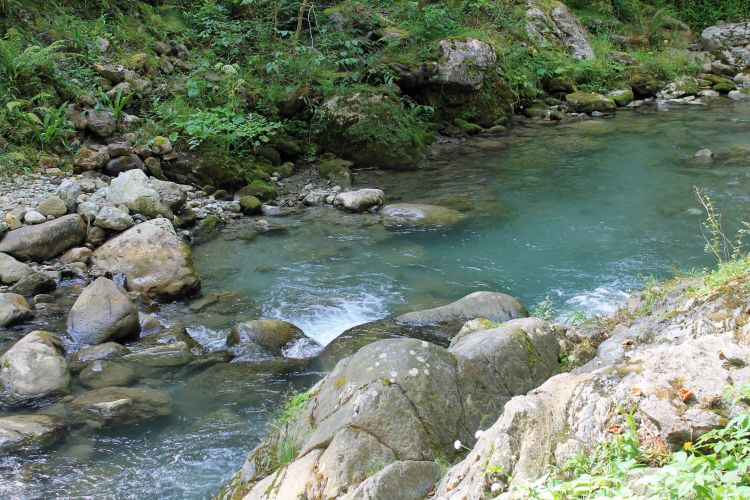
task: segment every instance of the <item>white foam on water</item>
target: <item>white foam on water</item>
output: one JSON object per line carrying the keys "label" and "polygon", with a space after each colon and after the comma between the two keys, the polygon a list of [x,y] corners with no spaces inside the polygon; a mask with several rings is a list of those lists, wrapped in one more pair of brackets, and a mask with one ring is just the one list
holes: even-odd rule
{"label": "white foam on water", "polygon": [[314,339],[325,346],[346,330],[359,325],[387,317],[390,312],[385,297],[366,292],[343,292],[341,297],[327,297],[305,304],[298,304],[283,303],[265,312],[265,316],[290,322],[302,329],[306,335]]}
{"label": "white foam on water", "polygon": [[562,314],[563,318],[571,314],[571,311],[581,311],[589,315],[611,315],[616,311],[621,303],[629,297],[630,295],[615,285],[598,286],[592,290],[585,291],[577,294],[567,300],[568,312]]}

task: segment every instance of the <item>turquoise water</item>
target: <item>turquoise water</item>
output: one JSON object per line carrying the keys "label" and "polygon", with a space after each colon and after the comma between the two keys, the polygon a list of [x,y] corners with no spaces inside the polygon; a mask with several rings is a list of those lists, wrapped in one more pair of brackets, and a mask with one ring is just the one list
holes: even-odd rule
{"label": "turquoise water", "polygon": [[[570,311],[607,312],[632,289],[641,287],[641,276],[671,277],[674,271],[709,266],[713,261],[704,253],[700,225],[703,218],[692,192],[694,185],[707,188],[729,223],[750,217],[750,105],[729,102],[719,106],[623,112],[611,119],[551,127],[518,127],[510,137],[474,140],[464,145],[446,145],[435,150],[427,170],[401,173],[370,171],[357,173],[357,185],[384,189],[390,202],[440,203],[463,210],[467,220],[456,227],[430,231],[387,230],[377,215],[350,215],[328,207],[297,211],[271,220],[286,229],[257,235],[245,223],[232,227],[216,239],[194,249],[195,264],[204,278],[204,293],[219,299],[205,307],[176,304],[162,308],[160,315],[168,324],[184,320],[197,340],[214,350],[222,347],[230,325],[246,318],[273,317],[290,320],[324,344],[356,324],[451,301],[477,289],[509,292],[530,307],[549,296],[560,318]],[[52,451],[24,458],[0,457],[0,498],[207,498],[221,487],[266,431],[267,420],[286,392],[309,385],[323,374],[301,371],[280,375],[227,372],[208,379],[203,375],[147,380],[143,383],[167,390],[176,401],[175,417],[153,424],[101,434],[74,434]],[[718,153],[714,161],[695,161],[693,153],[707,147]]]}

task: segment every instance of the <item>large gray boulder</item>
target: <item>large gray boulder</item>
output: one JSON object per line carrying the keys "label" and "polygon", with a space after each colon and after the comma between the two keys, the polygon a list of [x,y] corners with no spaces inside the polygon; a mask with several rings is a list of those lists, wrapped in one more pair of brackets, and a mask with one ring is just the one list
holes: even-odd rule
{"label": "large gray boulder", "polygon": [[339,207],[351,212],[364,212],[373,209],[377,209],[385,203],[385,195],[383,191],[379,189],[372,189],[368,188],[355,191],[351,191],[340,193],[334,198],[333,205]]}
{"label": "large gray boulder", "polygon": [[200,279],[193,266],[190,248],[177,236],[172,225],[167,219],[159,218],[139,224],[110,240],[96,250],[92,257],[92,263],[104,269],[112,274],[123,273],[127,280],[126,286],[128,290],[141,292],[153,297],[162,298],[176,298],[194,293],[200,289]]}
{"label": "large gray boulder", "polygon": [[422,500],[427,497],[433,487],[435,482],[439,479],[440,467],[435,461],[398,461],[390,464],[363,482],[353,491],[343,496],[340,500],[375,500],[388,499],[411,500]]}
{"label": "large gray boulder", "polygon": [[107,190],[107,201],[114,205],[124,205],[132,212],[141,214],[151,217],[163,216],[171,219],[173,214],[169,207],[164,203],[158,191],[152,187],[146,174],[142,170],[134,169],[119,174],[117,178],[113,179]]}
{"label": "large gray boulder", "polygon": [[0,451],[5,452],[33,451],[51,445],[61,436],[65,426],[61,420],[53,416],[41,415],[20,415],[0,417]]}
{"label": "large gray boulder", "polygon": [[67,318],[67,334],[76,345],[95,345],[111,341],[117,341],[131,339],[138,336],[140,332],[140,325],[138,313],[136,306],[130,299],[127,294],[120,290],[112,280],[101,277],[85,288],[72,307]]}
{"label": "large gray boulder", "polygon": [[80,245],[84,240],[86,233],[86,224],[78,214],[71,214],[36,225],[22,227],[9,232],[0,241],[0,251],[22,260],[42,261],[53,258],[69,249]]}
{"label": "large gray boulder", "polygon": [[[403,491],[406,498],[415,498],[427,491],[437,472],[435,468],[402,462],[433,462],[438,455],[450,453],[456,439],[471,445],[475,440],[475,432],[494,420],[510,397],[530,391],[557,371],[558,339],[555,328],[539,319],[526,318],[507,322],[502,328],[473,333],[448,350],[425,341],[410,339],[383,340],[366,346],[350,357],[339,362],[332,372],[309,392],[309,401],[278,436],[281,441],[267,443],[256,448],[231,487],[249,490],[249,498],[297,498],[314,493],[322,498],[336,498],[359,491]],[[280,445],[299,450],[295,460],[276,471],[267,468],[268,450]],[[402,464],[378,477],[372,463],[382,467],[397,462]],[[404,470],[421,471],[422,478],[405,477]],[[400,480],[389,485],[383,483],[384,476]]]}
{"label": "large gray boulder", "polygon": [[62,345],[58,336],[49,332],[41,331],[34,331],[22,338],[0,357],[0,406],[10,407],[43,404],[68,393],[70,384],[70,376],[67,363],[62,354]]}
{"label": "large gray boulder", "polygon": [[95,428],[114,425],[129,425],[141,423],[161,417],[169,416],[172,412],[173,402],[169,395],[162,391],[148,388],[107,387],[84,393],[71,401],[68,407],[69,415],[73,422]]}
{"label": "large gray boulder", "polygon": [[527,484],[545,475],[552,464],[563,464],[581,454],[589,454],[597,444],[607,442],[611,435],[627,428],[630,413],[643,447],[661,453],[669,449],[676,451],[739,412],[746,411],[745,405],[734,406],[721,400],[728,384],[739,385],[750,382],[750,373],[744,360],[750,359],[750,317],[745,308],[735,306],[746,299],[744,279],[723,285],[721,289],[696,299],[693,291],[695,283],[685,282],[663,288],[661,298],[631,301],[626,309],[592,337],[606,338],[591,361],[576,370],[553,377],[536,389],[507,403],[500,418],[486,430],[466,458],[450,469],[437,487],[435,498],[484,498],[496,495],[510,486]]}
{"label": "large gray boulder", "polygon": [[447,305],[425,310],[408,313],[398,316],[396,320],[402,323],[421,324],[426,325],[447,322],[464,322],[476,318],[483,318],[497,322],[504,322],[509,320],[528,316],[528,312],[518,300],[506,294],[494,292],[481,291],[472,293],[458,300]]}
{"label": "large gray boulder", "polygon": [[704,50],[710,52],[724,63],[730,65],[737,71],[741,71],[750,66],[750,20],[746,22],[723,24],[706,28],[701,35],[701,40]]}
{"label": "large gray boulder", "polygon": [[24,321],[33,317],[33,313],[24,297],[15,293],[0,293],[0,327],[6,327],[16,323]]}
{"label": "large gray boulder", "polygon": [[590,59],[596,57],[588,36],[587,31],[580,21],[568,9],[561,1],[548,1],[544,2],[536,1],[529,2],[529,7],[526,12],[526,30],[530,38],[538,44],[548,43],[559,47],[565,50],[575,59]]}
{"label": "large gray boulder", "polygon": [[0,283],[7,285],[11,285],[16,283],[32,273],[33,271],[27,264],[20,262],[8,254],[0,253]]}
{"label": "large gray boulder", "polygon": [[468,38],[466,39],[449,39],[443,40],[438,43],[439,60],[437,64],[437,72],[432,78],[431,82],[448,85],[465,87],[471,90],[479,90],[487,74],[495,71],[497,56],[495,50],[488,44],[477,39]]}

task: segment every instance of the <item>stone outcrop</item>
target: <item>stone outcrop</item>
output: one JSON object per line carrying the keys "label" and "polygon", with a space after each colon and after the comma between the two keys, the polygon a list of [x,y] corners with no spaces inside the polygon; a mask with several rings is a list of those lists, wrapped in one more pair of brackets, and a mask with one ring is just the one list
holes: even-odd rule
{"label": "stone outcrop", "polygon": [[41,331],[34,331],[22,338],[0,357],[0,406],[11,407],[42,404],[66,394],[69,390],[70,376],[67,363],[62,354],[62,345],[58,336],[49,332]]}
{"label": "stone outcrop", "polygon": [[526,12],[526,30],[532,40],[538,44],[550,43],[565,50],[576,59],[590,59],[595,57],[586,29],[576,17],[568,9],[563,3],[558,1],[540,2],[532,0],[528,2],[528,8]]}
{"label": "stone outcrop", "polygon": [[170,222],[163,218],[158,218],[137,225],[105,243],[93,253],[92,262],[112,274],[123,273],[126,278],[126,286],[128,290],[141,292],[153,297],[174,298],[192,294],[200,288],[200,280],[193,266],[189,247],[179,239]]}
{"label": "stone outcrop", "polygon": [[120,290],[112,280],[101,277],[84,289],[69,312],[67,320],[67,334],[76,345],[95,345],[107,342],[136,338],[140,332],[140,325],[138,313],[136,306],[124,292]]}
{"label": "stone outcrop", "polygon": [[24,260],[41,261],[53,258],[69,249],[81,244],[86,234],[86,224],[78,214],[71,214],[36,225],[22,227],[9,232],[0,241],[0,251],[9,254],[17,259]]}
{"label": "stone outcrop", "polygon": [[[515,395],[523,394],[542,383],[557,370],[558,338],[554,327],[538,319],[527,318],[509,321],[499,328],[476,332],[461,339],[449,350],[417,339],[395,339],[378,341],[361,349],[354,355],[341,361],[323,381],[311,390],[309,403],[277,438],[284,442],[266,443],[255,450],[233,482],[231,488],[249,491],[249,498],[296,498],[300,495],[333,499],[349,493],[351,498],[380,491],[403,491],[406,498],[416,498],[427,491],[437,472],[434,466],[421,463],[432,462],[439,454],[450,453],[455,439],[472,444],[476,431],[495,420],[505,402]],[[270,450],[281,445],[300,449],[295,460],[275,472],[267,468]],[[408,470],[420,473],[420,477],[409,477]]]}
{"label": "stone outcrop", "polygon": [[[573,372],[557,375],[527,395],[514,398],[506,404],[503,414],[482,436],[464,461],[450,469],[437,488],[436,498],[486,498],[494,484],[501,489],[530,482],[545,474],[550,464],[564,464],[579,453],[589,453],[596,444],[606,441],[610,433],[626,427],[627,412],[617,408],[635,408],[633,416],[642,446],[656,451],[677,450],[711,428],[720,426],[727,416],[742,409],[725,404],[721,397],[728,384],[738,385],[750,381],[750,371],[743,362],[750,356],[750,331],[743,283],[737,281],[699,298],[683,293],[696,283],[681,282],[651,306],[643,300],[632,301],[611,330],[604,333],[607,338],[599,347],[595,358]],[[644,307],[651,309],[643,315]]]}
{"label": "stone outcrop", "polygon": [[739,23],[723,24],[706,28],[701,35],[701,41],[704,49],[710,52],[724,63],[732,67],[738,72],[750,67],[750,22],[743,22]]}

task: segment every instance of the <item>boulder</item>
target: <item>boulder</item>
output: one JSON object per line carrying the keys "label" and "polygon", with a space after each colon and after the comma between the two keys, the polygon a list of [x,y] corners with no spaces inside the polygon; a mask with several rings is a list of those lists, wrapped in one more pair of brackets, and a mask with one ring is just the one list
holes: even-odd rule
{"label": "boulder", "polygon": [[0,406],[12,407],[44,404],[68,393],[70,382],[70,375],[67,363],[62,354],[62,345],[58,336],[49,332],[41,331],[33,331],[14,344],[7,352],[0,357]]}
{"label": "boulder", "polygon": [[68,408],[70,417],[74,422],[84,424],[94,428],[113,425],[129,425],[142,423],[156,418],[168,416],[172,413],[173,401],[164,391],[146,388],[107,387],[87,392],[77,397],[71,401]]}
{"label": "boulder", "polygon": [[0,242],[0,251],[9,254],[18,259],[23,260],[43,261],[54,257],[71,248],[79,245],[86,236],[86,225],[81,217],[77,214],[71,214],[33,226],[27,226],[8,232]]}
{"label": "boulder", "polygon": [[213,155],[206,153],[187,153],[179,153],[176,159],[168,161],[162,161],[160,166],[164,174],[169,180],[182,184],[188,184],[200,186],[211,184],[217,187],[231,191],[235,191],[247,183],[244,169],[238,164],[232,162],[223,155]]}
{"label": "boulder", "polygon": [[112,206],[106,205],[97,213],[95,220],[95,225],[102,228],[117,231],[123,231],[131,227],[135,224],[134,219],[127,213],[119,209]]}
{"label": "boulder", "polygon": [[390,464],[357,486],[354,490],[342,496],[340,500],[373,500],[388,499],[411,500],[422,500],[428,497],[435,483],[439,479],[440,467],[435,461],[398,461]]}
{"label": "boulder", "polygon": [[[361,490],[390,492],[402,490],[405,498],[421,498],[438,475],[433,462],[438,455],[450,453],[456,439],[471,445],[477,429],[496,418],[504,404],[516,395],[525,393],[557,371],[558,341],[556,330],[542,320],[525,318],[506,322],[503,331],[477,332],[449,350],[415,339],[389,339],[367,345],[352,356],[341,361],[325,379],[308,392],[308,400],[281,432],[254,451],[228,488],[248,491],[249,498],[283,498],[280,492],[294,492],[296,498],[316,494],[323,498],[338,498]],[[299,450],[293,461],[274,472],[265,467],[271,450],[279,446]],[[408,469],[421,477],[403,477]],[[434,465],[407,464],[403,462],[430,462]],[[390,477],[394,482],[385,485],[384,477]],[[390,469],[379,469],[397,463]]]}
{"label": "boulder", "polygon": [[351,212],[363,212],[379,208],[385,203],[385,195],[383,191],[379,189],[361,189],[359,190],[339,193],[334,199],[334,206],[340,207]]}
{"label": "boulder", "polygon": [[80,183],[74,179],[64,179],[56,191],[56,195],[64,202],[68,212],[75,212],[78,197],[82,191],[82,187]]}
{"label": "boulder", "polygon": [[466,39],[449,39],[438,41],[438,52],[440,56],[436,75],[432,78],[432,82],[450,85],[467,87],[468,89],[479,90],[487,74],[493,72],[497,63],[497,56],[494,49],[488,44],[477,39],[468,38]]}
{"label": "boulder", "polygon": [[79,376],[79,382],[84,386],[90,389],[100,389],[105,387],[116,386],[123,387],[132,385],[138,380],[138,376],[132,368],[126,365],[110,361],[102,360],[98,360],[92,362],[82,370]]}
{"label": "boulder", "polygon": [[0,327],[6,327],[16,323],[24,321],[33,317],[33,313],[24,297],[14,293],[0,293]]}
{"label": "boulder", "polygon": [[43,200],[37,207],[38,212],[45,216],[59,217],[65,215],[68,210],[66,203],[60,198],[58,196],[52,195]]}
{"label": "boulder", "polygon": [[141,292],[153,297],[171,299],[195,293],[200,287],[200,279],[194,268],[189,247],[179,239],[168,219],[159,218],[144,222],[128,230],[107,242],[96,250],[92,257],[92,263],[113,274],[123,273],[127,281],[126,286],[128,290]]}
{"label": "boulder", "polygon": [[24,451],[34,451],[51,445],[61,437],[65,426],[58,418],[47,415],[17,415],[13,416],[0,417],[0,452],[9,453]]}
{"label": "boulder", "polygon": [[78,152],[74,160],[74,165],[78,171],[92,171],[101,169],[110,159],[106,149],[103,148],[98,150],[87,147],[83,147]]}
{"label": "boulder", "polygon": [[381,214],[385,217],[385,222],[386,226],[414,228],[433,228],[450,227],[455,225],[464,220],[464,215],[458,211],[445,207],[432,205],[405,203],[387,205],[381,210]]}
{"label": "boulder", "polygon": [[119,359],[130,353],[129,349],[121,344],[113,342],[107,342],[98,345],[84,348],[72,354],[69,359],[69,365],[71,373],[79,373],[92,362],[99,360],[105,360],[110,361]]}
{"label": "boulder", "polygon": [[594,112],[607,113],[613,113],[617,106],[615,101],[612,97],[594,93],[588,93],[578,92],[566,95],[566,101],[569,106],[577,112],[590,114]]}
{"label": "boulder", "polygon": [[93,67],[96,72],[101,76],[114,84],[117,84],[125,81],[126,75],[126,70],[123,66],[110,64],[110,63],[103,62],[101,63],[95,63]]}
{"label": "boulder", "polygon": [[353,165],[352,162],[336,158],[324,158],[316,165],[316,169],[319,175],[323,178],[331,181],[332,185],[345,186],[349,186],[353,184],[353,176],[350,169]]}
{"label": "boulder", "polygon": [[31,296],[39,294],[51,292],[57,288],[57,285],[55,279],[46,273],[37,272],[33,272],[21,280],[11,287],[10,292],[25,296]]}
{"label": "boulder", "polygon": [[157,190],[153,188],[147,176],[142,170],[134,169],[119,174],[117,178],[113,180],[107,190],[107,201],[115,205],[124,205],[132,212],[142,214],[149,217],[157,217],[162,216],[172,218],[173,214],[169,207],[165,204]]}
{"label": "boulder", "polygon": [[162,200],[173,212],[177,212],[184,206],[187,199],[187,193],[181,186],[173,182],[156,179],[151,179],[150,182],[151,186],[158,192]]}
{"label": "boulder", "polygon": [[59,261],[66,264],[77,263],[81,263],[88,264],[93,252],[89,248],[83,247],[78,247],[67,251],[60,257]]}
{"label": "boulder", "polygon": [[607,95],[609,97],[613,100],[618,107],[626,106],[634,100],[634,96],[633,92],[631,88],[622,89],[610,91]]}
{"label": "boulder", "polygon": [[107,138],[113,135],[116,130],[116,120],[114,115],[111,111],[101,110],[90,110],[86,112],[87,129],[100,138]]}
{"label": "boulder", "polygon": [[425,310],[408,313],[398,316],[395,320],[402,323],[419,324],[433,324],[449,322],[462,323],[474,318],[484,318],[491,321],[503,322],[528,316],[528,311],[517,299],[502,293],[481,291],[472,293],[458,300],[447,305]]}
{"label": "boulder", "polygon": [[565,50],[575,59],[594,59],[595,55],[589,39],[587,30],[577,18],[567,8],[562,2],[556,1],[543,2],[539,1],[531,1],[526,12],[526,30],[529,37],[539,45],[546,44],[557,46]]}
{"label": "boulder", "polygon": [[[226,342],[231,354],[241,361],[246,361],[279,357],[310,357],[312,351],[317,350],[321,347],[316,341],[307,337],[302,330],[290,323],[278,320],[268,319],[264,320],[252,320],[235,325],[228,336]],[[306,355],[299,355],[307,352],[311,353]]]}
{"label": "boulder", "polygon": [[0,253],[0,283],[7,285],[11,285],[16,283],[33,272],[33,271],[27,264],[20,262],[6,253]]}
{"label": "boulder", "polygon": [[711,53],[725,63],[740,71],[750,66],[750,20],[745,22],[722,24],[706,28],[701,35],[701,42],[705,50]]}
{"label": "boulder", "polygon": [[124,172],[135,169],[145,171],[146,169],[144,162],[136,154],[128,154],[130,155],[119,156],[111,159],[104,168],[103,171],[107,176],[115,177]]}
{"label": "boulder", "polygon": [[76,345],[95,345],[111,341],[127,340],[138,336],[140,332],[140,323],[136,306],[124,292],[120,290],[112,280],[101,277],[85,288],[72,307],[67,318],[67,334]]}
{"label": "boulder", "polygon": [[262,204],[261,200],[254,196],[250,195],[240,197],[239,201],[242,212],[247,215],[253,215],[257,214],[261,212]]}

